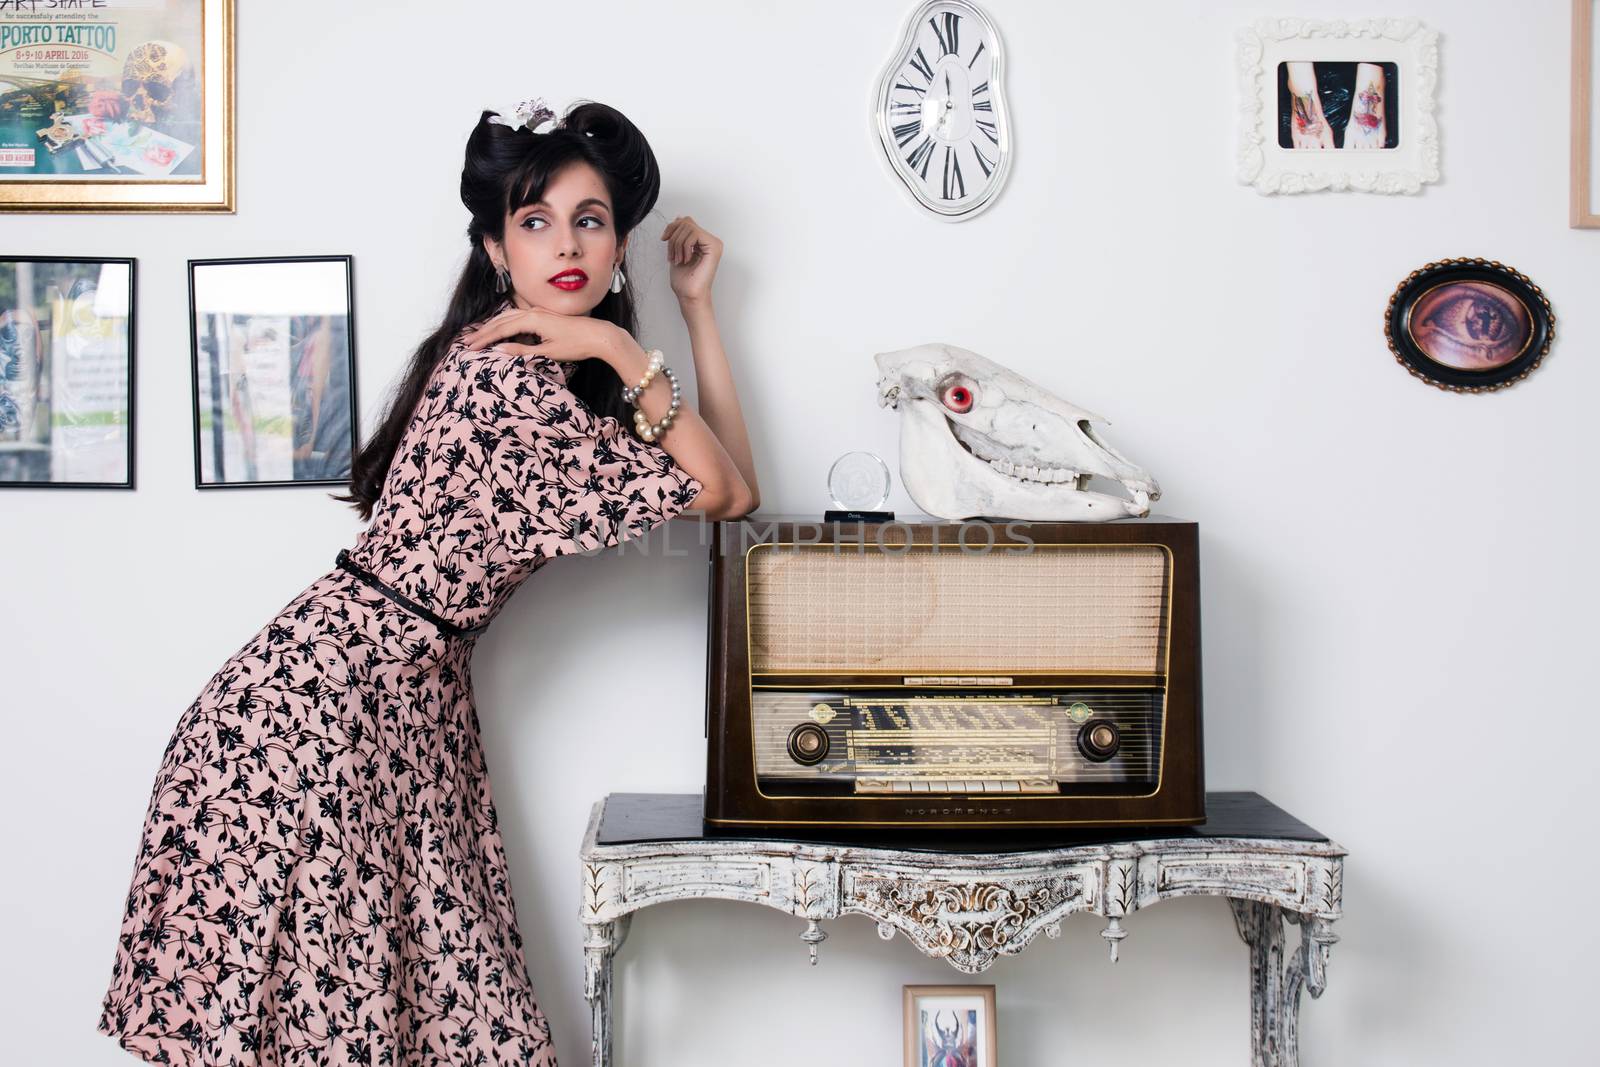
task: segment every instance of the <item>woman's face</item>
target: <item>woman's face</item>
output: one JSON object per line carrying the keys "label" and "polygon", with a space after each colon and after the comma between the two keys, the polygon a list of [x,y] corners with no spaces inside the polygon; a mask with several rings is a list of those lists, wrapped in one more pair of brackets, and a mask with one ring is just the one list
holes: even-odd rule
{"label": "woman's face", "polygon": [[499,247],[487,236],[484,241],[492,259],[509,269],[514,299],[520,308],[534,306],[569,315],[586,315],[603,299],[611,284],[613,268],[621,261],[626,241],[619,248],[610,198],[599,172],[586,162],[572,162],[551,176],[540,202],[524,206],[506,217],[503,242]]}

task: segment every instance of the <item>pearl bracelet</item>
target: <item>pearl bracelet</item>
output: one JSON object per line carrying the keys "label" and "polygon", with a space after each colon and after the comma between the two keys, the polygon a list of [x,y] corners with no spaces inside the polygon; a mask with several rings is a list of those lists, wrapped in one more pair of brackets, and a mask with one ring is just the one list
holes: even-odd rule
{"label": "pearl bracelet", "polygon": [[649,360],[645,374],[637,385],[623,390],[623,397],[624,401],[637,406],[637,398],[651,382],[659,371],[664,367],[664,357],[660,349],[653,349],[649,354]]}
{"label": "pearl bracelet", "polygon": [[636,433],[647,442],[652,442],[664,434],[672,423],[680,407],[680,387],[673,372],[663,364],[660,369],[671,384],[671,402],[668,410],[659,422],[652,425],[643,411],[636,405],[634,420]]}

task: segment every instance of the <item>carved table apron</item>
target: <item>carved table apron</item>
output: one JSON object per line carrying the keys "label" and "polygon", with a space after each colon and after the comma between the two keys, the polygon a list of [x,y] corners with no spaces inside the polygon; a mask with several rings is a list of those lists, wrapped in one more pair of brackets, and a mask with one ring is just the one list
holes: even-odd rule
{"label": "carved table apron", "polygon": [[[1134,839],[1124,832],[1042,831],[1003,835],[877,836],[843,832],[825,841],[706,832],[700,794],[614,794],[594,806],[582,849],[585,994],[592,1008],[593,1067],[611,1067],[611,965],[635,911],[652,904],[681,899],[718,898],[768,905],[806,921],[800,936],[815,964],[824,921],[848,914],[869,915],[886,941],[899,931],[924,953],[971,975],[985,971],[998,956],[1018,953],[1038,936],[1059,937],[1061,920],[1076,912],[1091,912],[1108,920],[1102,935],[1115,963],[1129,913],[1165,898],[1200,895],[1226,897],[1251,958],[1252,1067],[1297,1067],[1297,1021],[1302,989],[1320,997],[1341,904],[1344,849],[1253,792],[1208,793],[1206,823],[1198,827],[1150,828]],[[1289,951],[1285,923],[1300,926],[1299,945]]]}

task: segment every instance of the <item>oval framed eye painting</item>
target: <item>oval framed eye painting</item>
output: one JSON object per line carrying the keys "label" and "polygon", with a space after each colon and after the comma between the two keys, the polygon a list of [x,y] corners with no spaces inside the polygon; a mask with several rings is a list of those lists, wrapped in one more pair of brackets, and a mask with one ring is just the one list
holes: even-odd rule
{"label": "oval framed eye painting", "polygon": [[1440,388],[1458,392],[1485,392],[1510,386],[1536,369],[1549,351],[1554,335],[1554,318],[1548,298],[1526,276],[1498,262],[1474,257],[1433,262],[1411,273],[1395,290],[1386,309],[1385,334],[1394,357],[1415,376]]}

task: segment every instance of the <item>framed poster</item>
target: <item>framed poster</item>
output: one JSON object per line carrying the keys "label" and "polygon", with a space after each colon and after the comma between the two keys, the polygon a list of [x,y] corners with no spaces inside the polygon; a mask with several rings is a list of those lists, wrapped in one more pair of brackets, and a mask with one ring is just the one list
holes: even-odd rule
{"label": "framed poster", "polygon": [[43,257],[0,257],[0,487],[134,488],[134,260]]}
{"label": "framed poster", "polygon": [[1571,169],[1570,224],[1574,228],[1600,228],[1600,167],[1596,161],[1596,151],[1600,144],[1600,109],[1596,109],[1594,95],[1596,58],[1600,55],[1600,19],[1596,19],[1596,8],[1600,6],[1600,0],[1573,0],[1572,43]]}
{"label": "framed poster", "polygon": [[189,261],[193,390],[195,487],[347,485],[357,442],[352,259],[346,255]]}
{"label": "framed poster", "polygon": [[232,212],[234,208],[234,0],[0,0],[0,210],[70,212]]}
{"label": "framed poster", "polygon": [[1298,18],[1263,18],[1239,33],[1237,58],[1241,98],[1241,124],[1236,175],[1264,195],[1328,190],[1400,194],[1415,193],[1440,177],[1438,127],[1434,114],[1438,66],[1437,33],[1414,19],[1378,19],[1324,22]]}

